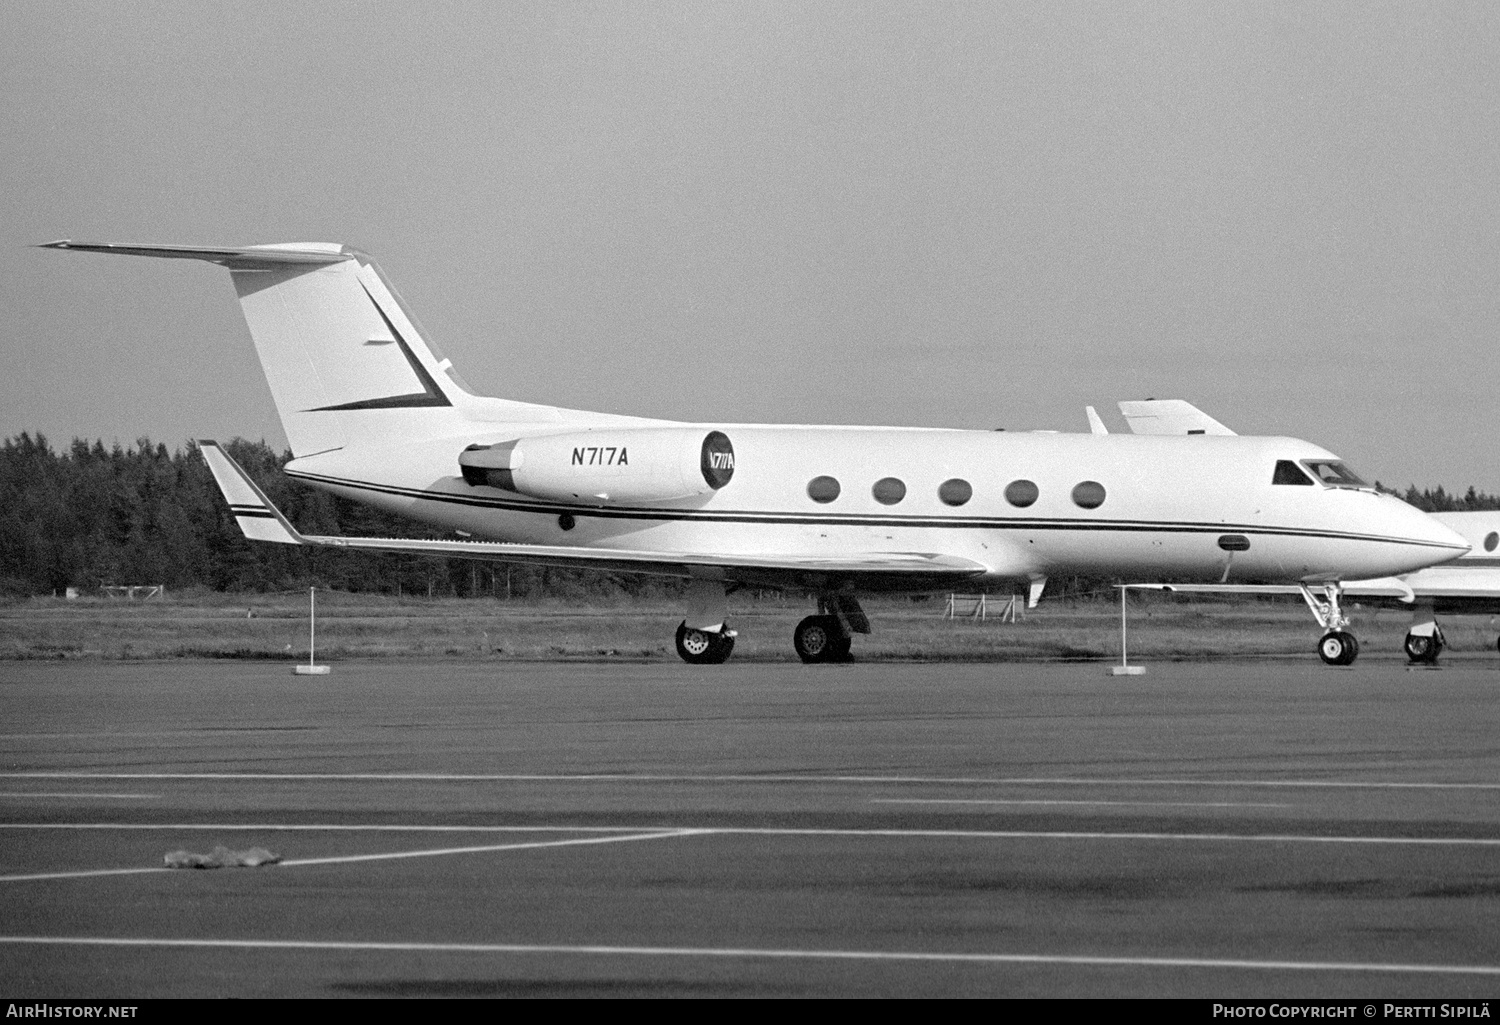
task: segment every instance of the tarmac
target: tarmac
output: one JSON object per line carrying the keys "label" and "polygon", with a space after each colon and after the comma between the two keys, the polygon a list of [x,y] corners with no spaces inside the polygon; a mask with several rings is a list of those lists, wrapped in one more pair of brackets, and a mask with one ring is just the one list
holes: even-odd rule
{"label": "tarmac", "polygon": [[[401,996],[944,996],[1481,998],[1500,996],[1500,657],[1451,657],[1436,671],[1371,658],[1337,670],[1311,659],[1151,664],[1145,676],[1108,678],[1103,664],[686,665],[650,662],[345,661],[324,677],[293,677],[290,665],[225,661],[0,663],[0,995],[17,998]],[[204,870],[165,868],[170,852],[274,851],[280,863]]]}

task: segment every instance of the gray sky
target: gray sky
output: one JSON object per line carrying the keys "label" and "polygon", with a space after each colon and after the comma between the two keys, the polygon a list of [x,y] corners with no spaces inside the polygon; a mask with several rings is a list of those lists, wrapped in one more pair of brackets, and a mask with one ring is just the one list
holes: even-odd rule
{"label": "gray sky", "polygon": [[54,238],[184,244],[345,241],[374,254],[428,332],[483,394],[684,420],[864,423],[1083,430],[1088,402],[1119,430],[1118,398],[1185,397],[1241,433],[1286,433],[1326,445],[1384,483],[1500,491],[1493,388],[1500,362],[1500,6],[1493,3],[873,3],[167,4],[9,0],[0,41],[0,436],[40,430],[52,439],[283,438],[225,271],[208,265],[70,255],[25,248]]}

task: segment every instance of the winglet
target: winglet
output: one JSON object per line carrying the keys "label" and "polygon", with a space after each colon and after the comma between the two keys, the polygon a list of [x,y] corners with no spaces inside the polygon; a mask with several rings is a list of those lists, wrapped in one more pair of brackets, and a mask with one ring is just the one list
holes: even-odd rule
{"label": "winglet", "polygon": [[237,522],[246,537],[253,540],[292,544],[309,544],[308,540],[297,531],[239,465],[214,440],[199,440],[199,447]]}
{"label": "winglet", "polygon": [[1090,405],[1086,407],[1086,412],[1090,426],[1091,433],[1095,435],[1106,435],[1109,433],[1104,423],[1093,406]]}

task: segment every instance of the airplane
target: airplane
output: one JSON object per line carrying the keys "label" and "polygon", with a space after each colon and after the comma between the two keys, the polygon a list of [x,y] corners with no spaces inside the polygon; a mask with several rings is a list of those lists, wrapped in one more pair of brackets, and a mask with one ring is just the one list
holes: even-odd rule
{"label": "airplane", "polygon": [[[1402,645],[1411,663],[1435,663],[1447,643],[1436,617],[1440,614],[1500,614],[1500,511],[1438,512],[1426,514],[1464,537],[1472,550],[1453,561],[1397,576],[1344,582],[1344,597],[1362,599],[1368,604],[1409,609],[1413,615]],[[1234,435],[1233,431],[1184,400],[1145,400],[1117,403],[1132,433],[1158,435]],[[1242,585],[1189,584],[1169,586],[1185,592],[1303,593],[1274,585]],[[1105,429],[1092,407],[1085,410],[1096,433]],[[1324,614],[1315,606],[1313,613],[1323,622]]]}
{"label": "airplane", "polygon": [[1411,663],[1435,664],[1447,642],[1436,616],[1446,614],[1500,614],[1500,556],[1495,553],[1500,544],[1500,511],[1475,511],[1471,512],[1435,512],[1428,515],[1463,536],[1471,545],[1471,552],[1450,563],[1409,573],[1394,580],[1354,582],[1348,585],[1348,594],[1372,599],[1379,604],[1410,609],[1413,615],[1402,645]]}
{"label": "airplane", "polygon": [[675,634],[677,653],[689,664],[723,663],[735,647],[726,595],[737,586],[767,586],[805,592],[817,605],[793,630],[793,648],[805,663],[849,660],[853,636],[871,632],[861,595],[1021,586],[1035,606],[1050,576],[1079,574],[1207,580],[1246,579],[1321,588],[1335,617],[1319,648],[1352,662],[1358,644],[1337,616],[1343,581],[1412,572],[1458,557],[1471,547],[1461,536],[1401,501],[1363,487],[1333,452],[1293,438],[1139,436],[910,428],[678,422],[583,411],[476,395],[420,329],[373,260],[338,243],[290,243],[224,248],[63,242],[43,244],[53,250],[206,261],[228,269],[294,457],[283,470],[300,482],[455,532],[455,539],[429,540],[316,536],[300,534],[216,442],[200,447],[246,537],[269,542],[436,555],[663,575],[687,580],[685,615]]}

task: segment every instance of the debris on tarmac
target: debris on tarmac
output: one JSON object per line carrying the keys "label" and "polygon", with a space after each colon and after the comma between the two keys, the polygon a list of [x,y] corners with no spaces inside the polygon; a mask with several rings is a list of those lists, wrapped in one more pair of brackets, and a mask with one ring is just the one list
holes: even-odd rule
{"label": "debris on tarmac", "polygon": [[280,856],[262,847],[255,847],[242,851],[232,851],[221,844],[205,855],[184,850],[173,851],[165,855],[165,863],[167,868],[210,869],[229,867],[256,867],[278,863],[282,860]]}

